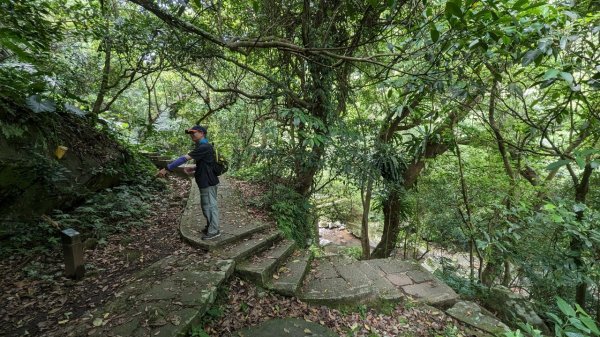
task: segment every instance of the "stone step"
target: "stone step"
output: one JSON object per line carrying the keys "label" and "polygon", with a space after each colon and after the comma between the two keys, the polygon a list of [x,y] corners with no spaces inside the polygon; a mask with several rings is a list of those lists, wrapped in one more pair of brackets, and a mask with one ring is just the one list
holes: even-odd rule
{"label": "stone step", "polygon": [[214,253],[222,259],[230,259],[239,262],[270,247],[282,238],[280,231],[272,231],[270,232],[263,232],[255,234],[252,237],[236,242],[230,246],[221,250]]}
{"label": "stone step", "polygon": [[312,260],[312,254],[306,250],[294,252],[282,266],[277,271],[273,276],[272,283],[267,287],[280,294],[288,296],[295,296],[300,288],[307,273],[310,268],[310,264]]}
{"label": "stone step", "polygon": [[419,301],[433,306],[439,308],[446,308],[454,304],[458,299],[458,295],[448,286],[422,267],[416,261],[408,260],[384,259],[377,259],[367,261],[371,266],[376,268],[383,273],[382,279],[385,279],[392,283],[397,289]]}
{"label": "stone step", "polygon": [[231,260],[223,261],[198,261],[197,257],[169,256],[134,276],[129,284],[116,292],[115,297],[103,306],[92,311],[88,319],[65,334],[65,336],[152,336],[173,337],[185,335],[193,325],[198,323],[200,319],[210,307],[217,295],[217,289],[233,274],[235,262]]}
{"label": "stone step", "polygon": [[332,256],[320,259],[314,263],[314,267],[307,278],[306,283],[298,296],[303,301],[315,304],[321,304],[333,306],[348,305],[372,299],[375,293],[371,280],[357,265],[359,261],[343,256]]}
{"label": "stone step", "polygon": [[[263,231],[271,226],[260,222],[250,223],[240,223],[237,214],[231,214],[221,211],[220,214],[220,226],[221,236],[211,240],[202,240],[202,230],[205,225],[205,220],[203,216],[200,204],[200,195],[199,190],[193,178],[191,178],[192,184],[186,207],[181,218],[180,225],[180,233],[184,241],[194,246],[211,251],[245,238],[262,231]],[[228,190],[227,186],[223,186],[224,193],[218,192],[218,201],[220,205],[224,199],[224,194]],[[225,181],[222,185],[226,185]]]}
{"label": "stone step", "polygon": [[243,278],[260,286],[265,287],[268,282],[279,265],[285,261],[293,252],[296,245],[292,240],[283,240],[277,245],[263,252],[262,254],[255,256],[236,265],[236,274]]}
{"label": "stone step", "polygon": [[385,278],[385,274],[382,270],[366,261],[357,261],[349,267],[355,267],[364,273],[369,278],[373,291],[373,295],[376,300],[380,300],[388,302],[398,302],[404,298],[405,296],[402,291],[395,286],[390,281]]}

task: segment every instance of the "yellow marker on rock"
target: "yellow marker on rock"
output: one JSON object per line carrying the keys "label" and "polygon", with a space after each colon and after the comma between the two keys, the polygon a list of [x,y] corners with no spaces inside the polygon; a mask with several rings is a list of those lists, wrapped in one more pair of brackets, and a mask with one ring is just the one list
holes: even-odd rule
{"label": "yellow marker on rock", "polygon": [[54,153],[57,158],[57,159],[61,159],[65,154],[68,150],[68,148],[64,146],[58,146],[55,151],[55,153]]}

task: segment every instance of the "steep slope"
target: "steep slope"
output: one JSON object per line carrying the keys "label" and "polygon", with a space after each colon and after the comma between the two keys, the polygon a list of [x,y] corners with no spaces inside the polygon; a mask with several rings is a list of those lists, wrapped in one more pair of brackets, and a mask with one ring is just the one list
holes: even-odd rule
{"label": "steep slope", "polygon": [[[11,234],[11,229],[21,223],[33,220],[55,208],[67,208],[75,204],[87,194],[119,183],[119,171],[132,159],[127,151],[103,132],[92,126],[88,119],[73,112],[69,112],[53,103],[45,102],[49,107],[40,106],[36,113],[28,107],[5,101],[0,102],[0,238]],[[56,156],[55,151],[60,146],[68,148],[62,158]]]}

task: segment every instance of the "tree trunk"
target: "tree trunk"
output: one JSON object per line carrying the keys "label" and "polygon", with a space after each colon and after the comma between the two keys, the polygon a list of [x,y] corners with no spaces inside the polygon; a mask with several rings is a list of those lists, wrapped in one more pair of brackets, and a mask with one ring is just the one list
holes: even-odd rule
{"label": "tree trunk", "polygon": [[[576,192],[575,201],[579,203],[585,203],[586,197],[589,190],[589,181],[593,170],[589,162],[585,167],[580,180],[576,187]],[[570,246],[572,251],[576,252],[574,261],[579,270],[584,267],[584,262],[581,256],[581,250],[583,246],[583,242],[577,236],[572,237]],[[585,309],[585,304],[587,289],[587,282],[583,281],[576,286],[576,303]],[[581,210],[576,213],[577,221],[583,221],[584,211]]]}
{"label": "tree trunk", "polygon": [[380,243],[376,246],[371,255],[371,258],[382,258],[389,257],[396,245],[399,229],[401,209],[401,204],[402,192],[399,187],[397,187],[392,189],[386,198],[383,203],[384,223],[384,227],[382,237]]}
{"label": "tree trunk", "polygon": [[371,201],[373,182],[373,178],[369,175],[366,190],[362,191],[361,192],[362,208],[363,208],[361,224],[361,235],[362,257],[363,260],[369,259],[371,254],[370,250],[369,231],[369,216]]}
{"label": "tree trunk", "polygon": [[108,80],[111,68],[111,49],[112,49],[110,40],[107,36],[103,42],[105,55],[104,64],[100,86],[96,99],[93,105],[92,111],[92,115],[96,118],[102,110],[102,105],[107,92],[108,92]]}

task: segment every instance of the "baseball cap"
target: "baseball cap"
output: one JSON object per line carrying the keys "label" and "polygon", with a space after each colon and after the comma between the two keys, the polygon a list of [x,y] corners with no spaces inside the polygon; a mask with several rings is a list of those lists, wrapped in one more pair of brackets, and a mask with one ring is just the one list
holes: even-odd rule
{"label": "baseball cap", "polygon": [[201,132],[205,134],[207,133],[207,129],[205,127],[198,125],[196,125],[190,128],[191,129],[186,129],[185,132],[187,134],[189,134],[197,132]]}

